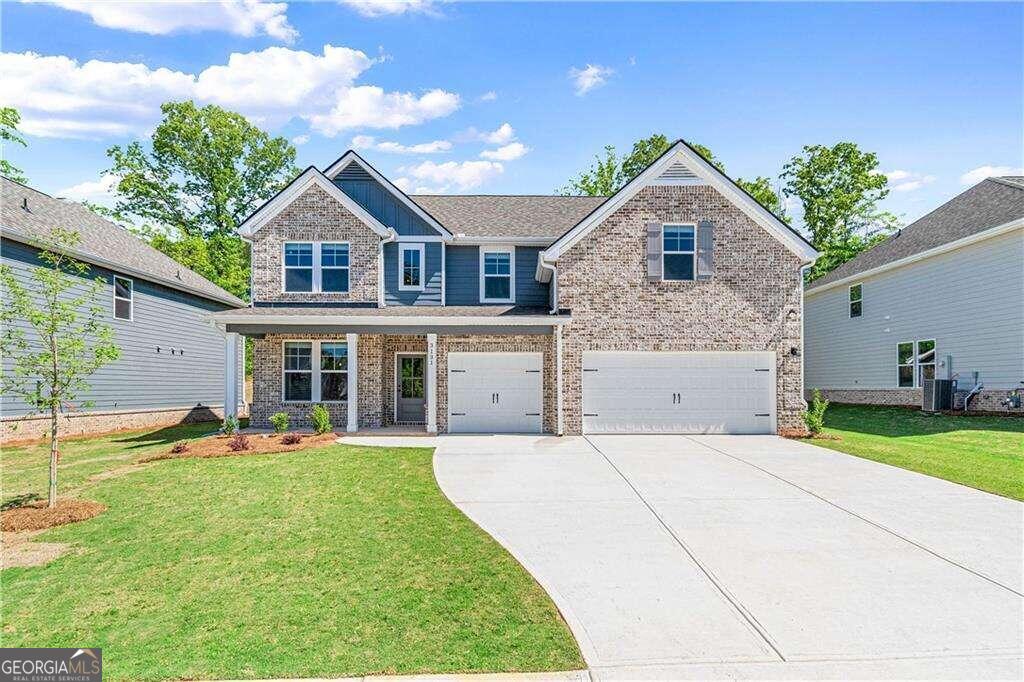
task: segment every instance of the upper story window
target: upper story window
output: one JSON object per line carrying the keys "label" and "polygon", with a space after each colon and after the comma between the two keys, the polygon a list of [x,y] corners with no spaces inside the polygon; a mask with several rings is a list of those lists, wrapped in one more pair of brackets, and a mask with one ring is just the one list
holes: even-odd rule
{"label": "upper story window", "polygon": [[693,280],[695,271],[695,225],[664,225],[662,238],[663,242],[662,256],[663,260],[663,280]]}
{"label": "upper story window", "polygon": [[862,313],[862,284],[856,284],[849,287],[849,317],[851,318],[860,317]]}
{"label": "upper story window", "polygon": [[514,274],[515,252],[514,247],[480,247],[480,302],[496,302],[507,303],[514,302]]}
{"label": "upper story window", "polygon": [[114,276],[113,281],[113,302],[114,318],[129,321],[133,320],[133,280],[124,277]]}
{"label": "upper story window", "polygon": [[412,244],[400,243],[398,265],[399,269],[398,278],[398,290],[409,290],[420,291],[424,289],[424,244]]}
{"label": "upper story window", "polygon": [[343,293],[349,291],[349,244],[344,242],[334,243],[306,242],[286,242],[284,246],[283,271],[283,292],[309,293],[316,292]]}
{"label": "upper story window", "polygon": [[934,379],[935,373],[935,340],[920,340],[915,342],[902,342],[897,345],[897,364],[898,386],[902,388],[922,387],[925,380]]}

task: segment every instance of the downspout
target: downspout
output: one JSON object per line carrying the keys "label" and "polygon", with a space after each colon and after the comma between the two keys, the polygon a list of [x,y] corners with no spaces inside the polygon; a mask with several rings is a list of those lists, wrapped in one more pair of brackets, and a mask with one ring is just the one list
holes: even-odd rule
{"label": "downspout", "polygon": [[551,308],[548,314],[557,314],[559,310],[558,293],[558,287],[557,268],[553,262],[549,262],[545,260],[545,252],[539,253],[539,264],[541,268],[551,272]]}
{"label": "downspout", "polygon": [[396,230],[390,230],[388,234],[379,241],[377,258],[378,262],[378,308],[382,308],[386,307],[384,291],[385,274],[384,271],[384,245],[396,240],[398,236]]}

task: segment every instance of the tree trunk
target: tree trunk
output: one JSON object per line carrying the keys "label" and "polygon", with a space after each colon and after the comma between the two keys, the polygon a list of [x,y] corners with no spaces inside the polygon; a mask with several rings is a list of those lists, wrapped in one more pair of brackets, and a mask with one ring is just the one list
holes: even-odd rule
{"label": "tree trunk", "polygon": [[57,476],[58,454],[58,413],[56,405],[51,405],[51,442],[49,472],[48,507],[51,508],[55,507],[57,496]]}

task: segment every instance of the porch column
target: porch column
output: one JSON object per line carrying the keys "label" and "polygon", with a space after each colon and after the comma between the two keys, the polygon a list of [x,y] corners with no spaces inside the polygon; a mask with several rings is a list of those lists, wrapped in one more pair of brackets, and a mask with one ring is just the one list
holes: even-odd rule
{"label": "porch column", "polygon": [[229,417],[238,418],[239,388],[239,337],[238,333],[226,332],[225,337],[225,389],[223,410],[225,419]]}
{"label": "porch column", "polygon": [[427,334],[426,393],[427,407],[426,405],[427,433],[437,433],[437,334]]}
{"label": "porch column", "polygon": [[347,419],[346,432],[358,432],[358,335],[350,332],[346,335],[347,351]]}
{"label": "porch column", "polygon": [[561,437],[564,433],[563,404],[563,378],[562,325],[554,325],[556,389],[556,434]]}

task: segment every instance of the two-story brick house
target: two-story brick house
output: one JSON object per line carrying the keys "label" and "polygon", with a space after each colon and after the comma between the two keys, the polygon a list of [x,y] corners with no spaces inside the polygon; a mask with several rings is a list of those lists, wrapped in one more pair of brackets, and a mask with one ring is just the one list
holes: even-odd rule
{"label": "two-story brick house", "polygon": [[419,423],[427,432],[668,433],[770,433],[802,425],[802,269],[816,258],[814,248],[681,141],[612,197],[520,196],[408,196],[351,150],[324,171],[311,167],[239,226],[252,248],[252,305],[213,317],[226,331],[255,337],[252,425],[266,427],[270,414],[284,410],[304,424],[313,403],[326,404],[335,424],[350,431]]}

